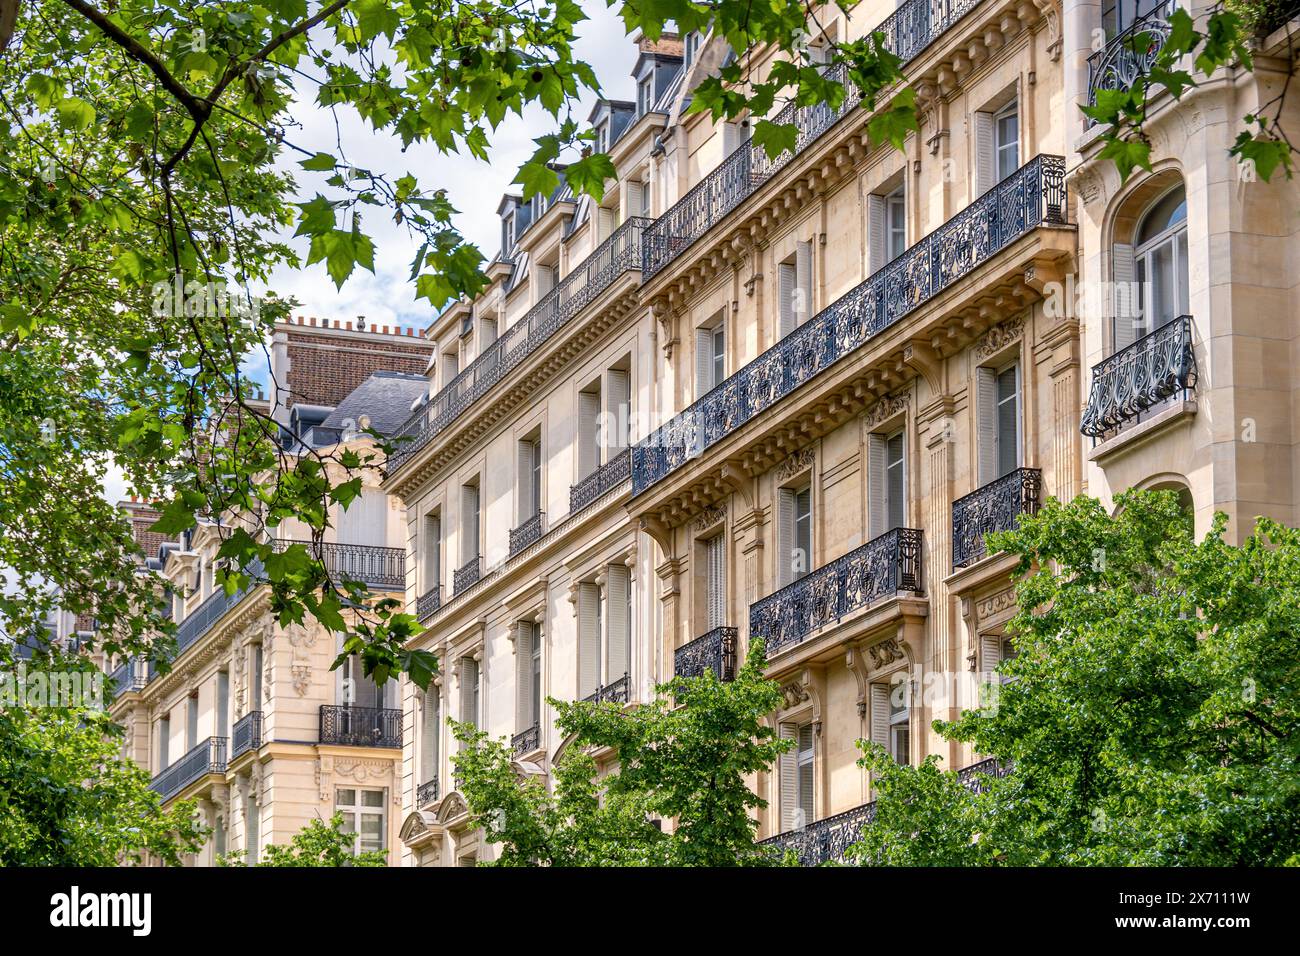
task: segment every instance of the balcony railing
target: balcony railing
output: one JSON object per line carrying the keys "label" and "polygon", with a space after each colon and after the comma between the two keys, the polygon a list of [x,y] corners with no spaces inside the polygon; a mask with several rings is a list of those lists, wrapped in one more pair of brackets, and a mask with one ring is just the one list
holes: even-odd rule
{"label": "balcony railing", "polygon": [[516,528],[509,530],[509,556],[513,556],[539,540],[542,535],[544,516],[544,512],[539,512],[526,520]]}
{"label": "balcony railing", "polygon": [[627,704],[629,699],[630,682],[629,675],[625,674],[620,678],[597,689],[594,693],[582,699],[584,703],[610,702],[621,704]]}
{"label": "balcony railing", "polygon": [[626,449],[571,487],[570,492],[570,514],[573,514],[594,502],[607,492],[627,481],[631,474],[631,449]]}
{"label": "balcony railing", "polygon": [[215,623],[228,611],[240,602],[244,596],[257,582],[252,582],[249,587],[228,595],[220,588],[207,598],[178,624],[176,634],[178,656],[212,628]]}
{"label": "balcony railing", "polygon": [[[843,861],[848,848],[860,840],[864,828],[874,821],[876,806],[874,801],[812,823],[803,828],[784,832],[760,842],[761,846],[768,846],[782,856],[786,850],[794,850],[802,866],[816,866],[824,863]],[[1011,763],[989,758],[957,771],[959,781],[974,793],[979,794],[988,791],[990,779],[1007,776],[1012,770]]]}
{"label": "balcony railing", "polygon": [[632,448],[633,495],[640,494],[830,367],[841,361],[1038,225],[1065,223],[1064,159],[1053,156],[1037,156],[826,309],[813,317]]}
{"label": "balcony railing", "polygon": [[514,754],[518,756],[534,752],[540,748],[540,728],[537,724],[513,736],[511,743]]}
{"label": "balcony railing", "polygon": [[479,581],[481,574],[482,561],[481,556],[476,556],[463,566],[453,571],[453,595],[458,595]]}
{"label": "balcony railing", "polygon": [[921,530],[898,528],[890,531],[751,605],[750,612],[750,639],[763,638],[769,657],[800,643],[815,630],[840,619],[850,612],[902,591],[917,592],[922,589],[921,562],[923,536]]}
{"label": "balcony railing", "polygon": [[417,598],[416,613],[418,620],[423,621],[438,611],[441,606],[441,584],[436,584]]}
{"label": "balcony railing", "polygon": [[329,542],[322,543],[318,546],[310,541],[281,539],[274,542],[274,548],[278,553],[293,544],[303,544],[313,558],[320,559],[332,577],[350,579],[360,581],[370,587],[401,591],[405,586],[405,550],[401,548]]}
{"label": "balcony railing", "polygon": [[[1106,45],[1088,58],[1088,105],[1096,105],[1097,93],[1102,90],[1129,90],[1138,77],[1146,75],[1154,64],[1158,53],[1168,38],[1171,31],[1169,17],[1178,6],[1177,0],[1166,0],[1139,18],[1108,41]],[[1089,119],[1088,124],[1095,122]]]}
{"label": "balcony railing", "polygon": [[261,711],[252,711],[242,717],[233,727],[231,737],[230,759],[232,760],[246,752],[259,749],[263,742],[262,737],[263,715]]}
{"label": "balcony railing", "polygon": [[551,337],[583,308],[609,287],[625,272],[640,268],[642,233],[651,220],[634,216],[624,223],[523,316],[423,406],[412,415],[397,433],[410,439],[399,445],[387,466],[390,473],[424,446]]}
{"label": "balcony railing", "polygon": [[677,649],[674,656],[674,676],[693,679],[710,670],[721,682],[734,680],[736,671],[737,629],[733,627],[720,626]]}
{"label": "balcony railing", "polygon": [[437,800],[439,795],[439,778],[435,775],[432,779],[418,786],[416,792],[416,804],[417,808],[426,806]]}
{"label": "balcony railing", "polygon": [[1041,470],[1021,467],[957,500],[952,507],[953,569],[965,567],[985,556],[986,550],[984,536],[990,532],[1012,530],[1022,514],[1035,514],[1038,509],[1042,484]]}
{"label": "balcony railing", "polygon": [[398,748],[402,746],[402,712],[400,708],[380,708],[349,705],[321,705],[319,739],[322,744]]}
{"label": "balcony railing", "polygon": [[203,741],[152,779],[150,787],[166,801],[191,784],[208,774],[225,772],[227,764],[227,738],[214,736]]}
{"label": "balcony railing", "polygon": [[1082,433],[1095,439],[1116,432],[1127,423],[1139,421],[1143,413],[1178,395],[1189,398],[1197,383],[1197,368],[1193,345],[1191,316],[1180,317],[1144,336],[1094,367],[1088,402],[1079,427]]}
{"label": "balcony railing", "polygon": [[143,688],[148,680],[148,673],[144,663],[134,658],[130,658],[113,671],[109,678],[114,688],[115,696],[120,696],[125,693]]}
{"label": "balcony railing", "polygon": [[[775,124],[795,124],[798,130],[794,148],[769,161],[765,149],[743,144],[646,229],[643,249],[642,282],[647,281],[809,146],[861,103],[860,93],[855,84],[845,81],[845,67],[836,65],[827,76],[845,85],[845,98],[837,109],[823,104],[807,107],[788,105],[773,117]],[[885,46],[906,64],[978,4],[980,0],[909,0],[875,28],[885,34]]]}

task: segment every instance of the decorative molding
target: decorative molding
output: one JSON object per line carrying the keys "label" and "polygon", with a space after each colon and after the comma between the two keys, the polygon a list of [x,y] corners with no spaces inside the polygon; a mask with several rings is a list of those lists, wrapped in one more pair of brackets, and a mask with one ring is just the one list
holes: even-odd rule
{"label": "decorative molding", "polygon": [[982,621],[1001,613],[1015,606],[1015,588],[1009,588],[993,595],[977,600],[975,609],[977,621]]}
{"label": "decorative molding", "polygon": [[897,661],[905,659],[905,655],[895,639],[891,637],[875,643],[868,646],[867,650],[872,659],[874,667],[878,670],[882,669]]}
{"label": "decorative molding", "polygon": [[716,525],[725,521],[727,514],[727,510],[724,506],[707,508],[694,518],[691,527],[693,532],[698,533],[706,531]]}
{"label": "decorative molding", "polygon": [[810,695],[807,688],[800,681],[796,680],[784,685],[780,689],[784,703],[783,709],[790,710],[810,700]]}
{"label": "decorative molding", "polygon": [[990,329],[976,346],[975,351],[977,357],[981,359],[987,358],[1021,337],[1023,331],[1024,321],[1023,316],[1016,316]]}
{"label": "decorative molding", "polygon": [[876,402],[863,416],[864,426],[868,429],[873,429],[885,421],[900,413],[905,412],[909,403],[909,395],[904,393],[887,396]]}
{"label": "decorative molding", "polygon": [[779,463],[776,469],[776,478],[778,482],[787,480],[805,470],[812,468],[815,460],[815,447],[810,445],[790,455]]}

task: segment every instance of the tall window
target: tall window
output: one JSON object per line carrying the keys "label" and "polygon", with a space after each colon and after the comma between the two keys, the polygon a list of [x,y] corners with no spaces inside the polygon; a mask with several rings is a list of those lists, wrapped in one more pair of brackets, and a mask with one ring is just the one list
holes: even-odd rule
{"label": "tall window", "polygon": [[602,426],[599,444],[604,446],[605,459],[610,460],[629,446],[631,430],[631,359],[629,354],[606,373],[606,418]]}
{"label": "tall window", "polygon": [[254,865],[258,862],[260,849],[260,808],[257,803],[253,790],[254,785],[250,779],[248,786],[249,790],[245,799],[245,838],[246,860],[249,865]]}
{"label": "tall window", "polygon": [[540,725],[541,677],[541,650],[540,627],[535,621],[519,621],[515,626],[516,708],[516,731],[521,732]]}
{"label": "tall window", "polygon": [[426,515],[424,525],[424,578],[422,586],[422,593],[428,592],[440,584],[442,577],[441,561],[442,541],[442,531],[441,512],[435,511]]}
{"label": "tall window", "polygon": [[421,730],[421,782],[429,782],[437,776],[439,760],[439,740],[441,729],[441,708],[440,687],[431,682],[424,693],[423,708],[423,724]]}
{"label": "tall window", "polygon": [[1155,330],[1190,311],[1189,297],[1187,212],[1185,190],[1180,186],[1159,200],[1144,217],[1136,234],[1136,278],[1143,292],[1142,327],[1136,331],[1142,334]]}
{"label": "tall window", "polygon": [[631,613],[630,570],[623,564],[612,564],[606,567],[606,621],[604,632],[606,642],[605,655],[606,668],[604,682],[609,685],[630,672]]}
{"label": "tall window", "polygon": [[480,555],[480,526],[481,518],[479,488],[476,480],[461,487],[461,567],[467,566],[478,559]]}
{"label": "tall window", "polygon": [[908,683],[904,679],[894,683],[872,683],[871,688],[871,740],[882,747],[900,764],[910,763],[910,714],[908,696]]}
{"label": "tall window", "polygon": [[223,669],[217,672],[216,691],[216,734],[219,738],[228,736],[229,704],[230,700],[229,685],[229,672]]}
{"label": "tall window", "polygon": [[1014,365],[997,374],[997,442],[998,472],[999,476],[1005,475],[1016,469],[1019,464],[1019,404],[1018,367]]}
{"label": "tall window", "polygon": [[891,261],[901,255],[906,250],[906,212],[904,188],[900,186],[885,197],[886,207],[886,228],[887,260]]}
{"label": "tall window", "polygon": [[689,68],[693,63],[698,52],[701,42],[701,34],[697,31],[689,31],[683,39],[684,63],[684,68]]}
{"label": "tall window", "polygon": [[461,703],[460,721],[470,724],[476,728],[481,728],[481,669],[478,661],[471,657],[461,657],[460,689]]}
{"label": "tall window", "polygon": [[805,487],[794,494],[794,549],[797,555],[801,557],[801,567],[795,567],[794,579],[800,578],[811,570],[812,552],[812,514],[811,487]]}
{"label": "tall window", "polygon": [[158,720],[158,739],[159,771],[166,769],[170,764],[170,716],[164,716]]}
{"label": "tall window", "polygon": [[197,746],[198,738],[199,703],[197,694],[192,694],[187,698],[186,719],[186,752],[192,750]]}
{"label": "tall window", "polygon": [[534,623],[533,629],[530,653],[531,705],[531,726],[540,726],[542,686],[541,679],[541,640],[540,627]]}
{"label": "tall window", "polygon": [[542,499],[541,476],[542,449],[539,432],[518,441],[517,481],[518,485],[517,519],[520,525],[534,517],[540,512]]}
{"label": "tall window", "polygon": [[601,669],[601,600],[600,587],[594,580],[578,584],[577,606],[579,637],[578,686],[577,695],[580,700],[587,697],[599,690]]}
{"label": "tall window", "polygon": [[815,778],[815,741],[812,723],[781,723],[780,736],[793,741],[794,746],[781,756],[779,765],[780,779],[781,828],[787,830],[800,830],[815,820],[814,782]]}
{"label": "tall window", "polygon": [[596,470],[601,464],[600,438],[601,384],[599,378],[578,393],[578,478],[586,477]]}
{"label": "tall window", "polygon": [[777,558],[777,587],[786,585],[804,576],[811,570],[812,552],[812,510],[811,485],[805,485],[800,488],[780,488],[778,493]]}
{"label": "tall window", "polygon": [[705,544],[706,562],[706,576],[705,580],[706,594],[706,626],[708,630],[724,626],[726,622],[726,584],[725,561],[726,550],[724,534],[719,534],[707,540]]}
{"label": "tall window", "polygon": [[262,704],[263,666],[264,662],[263,653],[263,646],[260,642],[253,645],[252,650],[252,694],[251,706],[253,710],[260,710]]}
{"label": "tall window", "polygon": [[719,316],[709,325],[696,331],[696,363],[697,397],[702,396],[725,380],[726,331],[724,318]]}
{"label": "tall window", "polygon": [[778,265],[778,334],[783,338],[810,317],[812,302],[812,242],[797,242],[795,253]]}
{"label": "tall window", "polygon": [[1000,182],[1019,168],[1019,138],[1018,105],[1014,99],[1009,104],[997,112],[994,116],[995,157],[996,181]]}
{"label": "tall window", "polygon": [[639,81],[637,87],[637,116],[640,117],[649,112],[652,104],[652,93],[653,71]]}
{"label": "tall window", "polygon": [[886,439],[886,479],[885,483],[888,529],[904,527],[905,519],[904,453],[904,437],[901,431]]}
{"label": "tall window", "polygon": [[979,410],[979,477],[981,485],[987,484],[1020,467],[1022,450],[1021,421],[1022,416],[1020,370],[1017,362],[999,369],[983,368],[977,369],[977,382]]}
{"label": "tall window", "polygon": [[348,788],[337,788],[335,810],[343,815],[342,832],[354,835],[353,853],[386,850],[386,817],[385,794],[383,790]]}

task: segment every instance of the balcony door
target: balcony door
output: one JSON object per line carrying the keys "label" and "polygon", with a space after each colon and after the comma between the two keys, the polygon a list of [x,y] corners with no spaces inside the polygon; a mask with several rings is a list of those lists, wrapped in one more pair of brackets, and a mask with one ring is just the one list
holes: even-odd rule
{"label": "balcony door", "polygon": [[1166,4],[1171,12],[1177,5],[1166,0],[1102,0],[1102,24],[1108,39],[1112,39],[1142,18]]}

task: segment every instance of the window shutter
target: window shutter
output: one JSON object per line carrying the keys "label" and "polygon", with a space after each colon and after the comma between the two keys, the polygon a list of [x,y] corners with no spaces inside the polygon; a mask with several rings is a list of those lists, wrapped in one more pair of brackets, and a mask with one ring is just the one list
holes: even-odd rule
{"label": "window shutter", "polygon": [[887,222],[887,205],[885,195],[872,194],[867,197],[868,231],[868,273],[873,274],[883,268],[888,263]]}
{"label": "window shutter", "polygon": [[533,456],[535,448],[531,440],[519,440],[517,444],[517,524],[521,524],[533,516],[537,507],[533,499]]}
{"label": "window shutter", "polygon": [[978,483],[981,487],[997,479],[997,439],[996,374],[993,369],[980,367],[976,370],[977,380],[978,452]]}
{"label": "window shutter", "polygon": [[795,320],[798,325],[806,322],[812,313],[812,292],[813,288],[812,273],[812,242],[798,242],[796,254],[796,285],[798,294],[796,300]]}
{"label": "window shutter", "polygon": [[981,196],[996,184],[995,126],[993,114],[986,112],[976,112],[973,117],[976,160],[975,181],[977,197]]}
{"label": "window shutter", "polygon": [[781,339],[795,330],[796,318],[794,310],[794,296],[797,279],[795,263],[780,263],[778,267],[778,334]]}
{"label": "window shutter", "polygon": [[613,232],[615,227],[615,214],[614,210],[604,207],[599,207],[598,212],[598,230],[597,237],[598,241],[603,241],[609,237]]}
{"label": "window shutter", "polygon": [[462,722],[471,723],[476,729],[481,725],[478,710],[478,689],[479,673],[478,662],[471,658],[462,658],[461,667],[461,681],[460,685],[461,709],[460,718]]}
{"label": "window shutter", "polygon": [[599,392],[584,391],[579,393],[579,478],[585,477],[595,471],[601,461],[597,441],[597,429],[599,414]]}
{"label": "window shutter", "polygon": [[1001,656],[1001,636],[993,634],[983,634],[980,639],[981,647],[981,669],[982,681],[986,683],[997,683],[999,679],[995,669],[1000,662]]}
{"label": "window shutter", "polygon": [[608,642],[606,683],[612,683],[630,672],[630,570],[624,565],[609,565],[607,569],[607,596],[606,605],[608,618],[607,635]]}
{"label": "window shutter", "polygon": [[612,422],[612,435],[608,436],[611,447],[611,457],[626,448],[628,444],[628,430],[630,426],[630,372],[623,370],[611,370],[608,374],[608,412]]}
{"label": "window shutter", "polygon": [[1136,282],[1136,268],[1133,245],[1115,242],[1112,247],[1114,314],[1114,352],[1118,352],[1137,340],[1137,327],[1141,320],[1142,308],[1141,293]]}
{"label": "window shutter", "polygon": [[584,699],[599,690],[599,623],[597,617],[599,610],[598,586],[590,581],[579,584],[578,603],[579,630],[578,699]]}
{"label": "window shutter", "polygon": [[533,710],[532,653],[535,628],[533,622],[521,621],[516,624],[515,655],[516,687],[516,717],[515,722],[516,732],[521,732],[531,727]]}
{"label": "window shutter", "polygon": [[[798,756],[796,747],[792,747],[779,757],[779,782],[780,826],[782,830],[791,830],[797,828],[801,822],[798,803]],[[780,738],[798,741],[798,725],[791,723],[782,723],[779,728]]]}
{"label": "window shutter", "polygon": [[815,777],[814,766],[814,751],[813,728],[811,724],[804,724],[799,727],[798,750],[800,755],[799,764],[799,779],[798,802],[805,824],[810,823],[816,819],[815,812],[814,781]]}
{"label": "window shutter", "polygon": [[430,781],[438,773],[438,735],[440,731],[440,708],[439,687],[431,683],[424,693],[423,710],[423,720],[421,734],[422,751],[421,758],[421,783]]}
{"label": "window shutter", "polygon": [[726,625],[725,560],[725,538],[723,534],[719,534],[707,541],[707,625],[710,630]]}
{"label": "window shutter", "polygon": [[426,538],[425,543],[425,565],[424,570],[425,576],[421,592],[426,592],[435,586],[440,582],[440,550],[441,528],[440,517],[436,515],[427,515],[425,529]]}
{"label": "window shutter", "polygon": [[702,397],[713,387],[712,374],[712,332],[708,329],[701,328],[696,330],[695,341],[696,391],[696,399]]}
{"label": "window shutter", "polygon": [[889,749],[890,685],[883,683],[872,683],[871,688],[871,719],[870,738],[873,743]]}
{"label": "window shutter", "polygon": [[743,138],[741,134],[741,129],[738,123],[727,122],[723,124],[723,146],[724,158],[728,156],[743,142]]}
{"label": "window shutter", "polygon": [[462,488],[462,545],[461,566],[467,565],[479,556],[479,507],[477,486],[465,484]]}
{"label": "window shutter", "polygon": [[794,547],[794,525],[795,493],[793,489],[778,489],[777,542],[777,587],[783,587],[793,581],[792,554]]}
{"label": "window shutter", "polygon": [[887,531],[887,498],[886,494],[887,470],[887,441],[884,436],[871,433],[868,437],[869,469],[868,492],[868,513],[869,536],[872,540]]}

